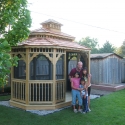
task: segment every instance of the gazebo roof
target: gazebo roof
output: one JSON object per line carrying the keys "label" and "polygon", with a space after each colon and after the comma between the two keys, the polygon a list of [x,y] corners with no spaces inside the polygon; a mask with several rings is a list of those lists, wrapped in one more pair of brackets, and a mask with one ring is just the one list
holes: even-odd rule
{"label": "gazebo roof", "polygon": [[[42,27],[42,28],[31,31],[30,35],[28,39],[18,44],[18,46],[37,46],[46,47],[67,48],[74,49],[79,50],[77,49],[84,50],[90,50],[90,49],[84,46],[79,45],[77,42],[74,42],[75,38],[75,37],[72,36],[65,33],[61,32],[60,27],[58,25],[62,26],[62,24],[54,20],[50,19],[40,24],[44,25],[46,25]],[[49,24],[52,23],[53,23],[53,26]]]}
{"label": "gazebo roof", "polygon": [[90,49],[80,45],[76,42],[72,42],[64,40],[55,39],[49,38],[45,38],[41,39],[43,38],[39,38],[35,37],[37,38],[31,38],[21,43],[20,42],[18,46],[45,46],[50,47],[48,46],[53,47],[51,46],[56,47],[54,46],[59,47],[70,48],[79,49],[90,50]]}
{"label": "gazebo roof", "polygon": [[52,23],[58,24],[62,26],[62,24],[52,19],[49,19],[45,21],[40,24]]}
{"label": "gazebo roof", "polygon": [[63,37],[67,37],[73,39],[74,40],[76,38],[70,35],[59,31],[55,31],[43,28],[38,28],[40,29],[32,30],[30,34],[31,35],[32,35],[40,33],[48,33],[52,35],[58,35]]}

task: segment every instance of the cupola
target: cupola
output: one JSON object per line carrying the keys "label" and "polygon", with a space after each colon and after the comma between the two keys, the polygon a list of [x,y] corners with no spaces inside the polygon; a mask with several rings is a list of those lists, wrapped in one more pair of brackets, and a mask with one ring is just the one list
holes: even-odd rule
{"label": "cupola", "polygon": [[46,21],[42,23],[41,23],[43,28],[55,31],[61,31],[61,28],[62,24],[52,19],[50,19]]}

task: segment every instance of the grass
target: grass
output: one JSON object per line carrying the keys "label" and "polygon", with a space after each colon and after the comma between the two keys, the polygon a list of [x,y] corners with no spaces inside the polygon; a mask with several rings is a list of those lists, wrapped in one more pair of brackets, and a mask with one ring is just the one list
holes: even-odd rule
{"label": "grass", "polygon": [[120,90],[122,91],[112,93],[112,94],[105,96],[102,97],[97,99],[91,100],[91,112],[86,114],[82,114],[78,113],[76,114],[70,109],[72,108],[65,109],[59,112],[58,112],[44,116],[39,116],[35,114],[32,114],[23,110],[22,110],[0,106],[0,125],[125,125],[125,90]]}
{"label": "grass", "polygon": [[0,101],[5,101],[10,99],[11,95],[3,95],[5,96],[0,96]]}

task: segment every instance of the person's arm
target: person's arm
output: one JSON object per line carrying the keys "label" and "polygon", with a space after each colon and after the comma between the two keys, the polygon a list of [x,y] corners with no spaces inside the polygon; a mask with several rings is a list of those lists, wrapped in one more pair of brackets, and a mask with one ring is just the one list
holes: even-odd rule
{"label": "person's arm", "polygon": [[87,87],[90,85],[91,81],[91,74],[88,75]]}
{"label": "person's arm", "polygon": [[72,76],[70,76],[69,74],[69,79],[71,83],[71,81]]}

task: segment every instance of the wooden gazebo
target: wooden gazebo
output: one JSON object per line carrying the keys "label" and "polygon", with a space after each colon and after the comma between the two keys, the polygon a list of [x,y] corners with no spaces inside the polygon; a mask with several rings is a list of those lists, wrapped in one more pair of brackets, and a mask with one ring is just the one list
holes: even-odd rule
{"label": "wooden gazebo", "polygon": [[69,105],[71,105],[71,100],[67,100],[66,97],[67,87],[66,89],[67,84],[68,74],[67,68],[68,70],[68,63],[72,57],[76,56],[78,61],[83,61],[84,65],[84,66],[88,67],[89,72],[90,70],[90,49],[83,46],[81,46],[75,42],[74,41],[75,38],[71,36],[61,32],[61,28],[62,24],[54,20],[50,19],[42,23],[42,28],[35,30],[31,32],[29,38],[25,41],[21,43],[18,44],[18,46],[12,48],[12,56],[18,56],[20,59],[17,67],[13,67],[11,70],[11,97],[10,104],[17,107],[28,110],[29,109],[54,109],[63,107]]}

